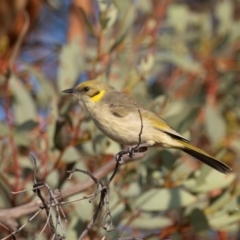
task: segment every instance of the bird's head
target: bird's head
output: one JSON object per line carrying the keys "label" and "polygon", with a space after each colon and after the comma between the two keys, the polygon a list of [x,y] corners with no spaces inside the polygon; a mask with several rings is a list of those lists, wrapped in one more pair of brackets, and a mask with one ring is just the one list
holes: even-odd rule
{"label": "bird's head", "polygon": [[67,93],[71,93],[78,97],[85,105],[94,104],[102,100],[103,97],[108,93],[113,90],[112,87],[111,87],[102,81],[98,80],[88,80],[90,81],[86,81],[71,89],[67,89],[62,92]]}

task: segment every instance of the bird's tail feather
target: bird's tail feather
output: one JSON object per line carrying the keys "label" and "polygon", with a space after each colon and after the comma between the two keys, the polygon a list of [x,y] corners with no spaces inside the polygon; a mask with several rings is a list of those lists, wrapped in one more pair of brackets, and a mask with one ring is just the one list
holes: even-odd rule
{"label": "bird's tail feather", "polygon": [[220,172],[225,173],[225,174],[231,172],[232,170],[230,167],[216,159],[208,154],[202,150],[188,143],[181,140],[180,141],[184,147],[180,149],[182,149],[185,152],[201,161],[206,164]]}

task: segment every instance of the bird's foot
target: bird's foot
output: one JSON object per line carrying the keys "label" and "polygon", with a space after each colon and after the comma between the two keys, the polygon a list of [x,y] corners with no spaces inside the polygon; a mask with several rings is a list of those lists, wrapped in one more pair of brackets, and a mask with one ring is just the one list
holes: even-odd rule
{"label": "bird's foot", "polygon": [[133,158],[134,156],[135,155],[139,153],[146,152],[149,146],[152,146],[146,143],[143,144],[137,145],[136,145],[129,147],[128,150],[122,151],[121,151],[115,155],[115,159],[118,163],[122,165],[123,164],[127,161],[124,160],[124,155],[128,155],[128,157]]}
{"label": "bird's foot", "polygon": [[125,162],[123,158],[124,155],[129,153],[127,152],[129,151],[121,151],[115,155],[115,160],[120,164],[124,164]]}
{"label": "bird's foot", "polygon": [[150,145],[151,147],[151,145],[147,143],[143,143],[141,144],[135,145],[128,148],[128,155],[131,159],[133,156],[133,155],[141,152],[145,152]]}

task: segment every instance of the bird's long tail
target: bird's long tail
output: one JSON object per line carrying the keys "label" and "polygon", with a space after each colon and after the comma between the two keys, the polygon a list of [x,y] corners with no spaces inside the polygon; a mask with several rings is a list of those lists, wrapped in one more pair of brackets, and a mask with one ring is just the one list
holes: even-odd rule
{"label": "bird's long tail", "polygon": [[230,167],[216,159],[208,154],[202,150],[188,143],[183,141],[184,140],[179,140],[182,144],[184,147],[180,149],[185,152],[203,162],[213,168],[220,172],[225,174],[231,172],[232,170]]}

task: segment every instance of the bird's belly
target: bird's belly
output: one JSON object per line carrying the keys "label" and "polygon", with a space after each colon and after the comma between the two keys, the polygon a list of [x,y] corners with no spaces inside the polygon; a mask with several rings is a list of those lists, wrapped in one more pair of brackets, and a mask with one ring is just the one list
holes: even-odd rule
{"label": "bird's belly", "polygon": [[[179,143],[172,138],[169,134],[167,134],[160,130],[152,127],[151,122],[146,119],[141,120],[140,118],[136,118],[136,115],[132,114],[128,114],[127,116],[122,118],[118,117],[108,114],[105,115],[98,112],[98,115],[92,116],[96,126],[107,136],[111,139],[115,141],[124,145],[130,145],[128,146],[135,145],[140,143],[147,143],[151,145],[157,144],[158,145],[166,148],[173,147],[179,147]],[[95,120],[98,119],[98,121]]]}
{"label": "bird's belly", "polygon": [[98,121],[94,120],[94,121],[96,125],[99,129],[101,131],[107,136],[113,140],[119,143],[126,145],[134,145],[139,143],[139,133],[141,136],[141,143],[146,142],[152,137],[147,135],[149,135],[146,130],[146,126],[144,123],[143,126],[142,134],[140,134],[141,128],[141,120],[137,121],[136,122],[136,117],[131,117],[131,115],[123,118],[119,118],[114,116],[109,117],[108,115],[107,117],[102,115],[103,116],[98,116]]}

